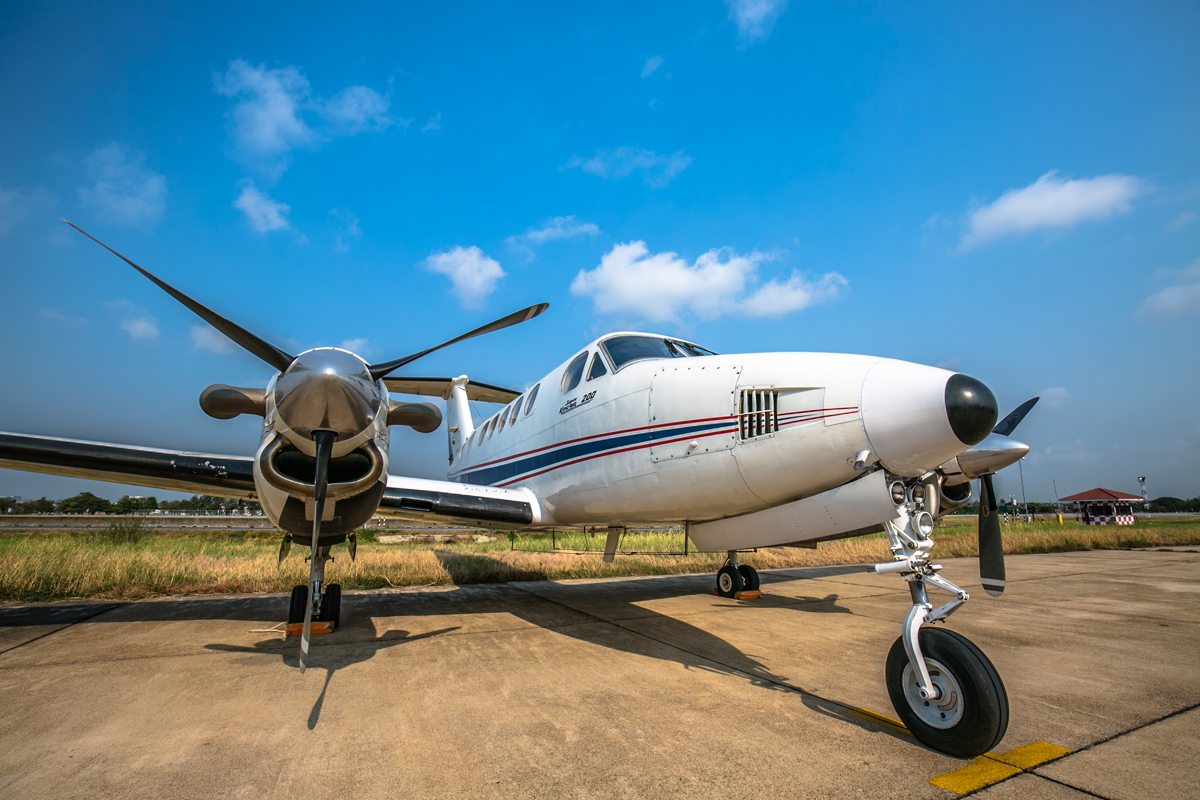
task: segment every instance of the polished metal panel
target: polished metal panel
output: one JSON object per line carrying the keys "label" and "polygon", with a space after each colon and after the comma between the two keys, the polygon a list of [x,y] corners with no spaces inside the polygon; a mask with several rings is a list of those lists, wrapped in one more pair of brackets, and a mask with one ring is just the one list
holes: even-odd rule
{"label": "polished metal panel", "polygon": [[333,348],[320,348],[301,353],[275,383],[274,400],[279,417],[293,432],[310,439],[314,430],[331,430],[338,434],[338,440],[349,439],[366,430],[382,407],[383,399],[380,387],[371,377],[365,362],[348,352]]}
{"label": "polished metal panel", "polygon": [[[276,435],[267,446],[261,449],[257,457],[257,462],[262,475],[272,486],[285,492],[292,496],[306,499],[315,497],[316,485],[283,474],[276,465],[276,458],[282,448],[288,447],[289,443],[284,437]],[[379,450],[372,441],[368,440],[360,449],[369,459],[368,467],[362,475],[353,480],[345,482],[328,482],[326,497],[334,500],[355,495],[367,490],[383,478],[385,462]]]}
{"label": "polished metal panel", "polygon": [[975,478],[985,474],[996,472],[1018,461],[1029,452],[1029,446],[1013,439],[997,434],[989,434],[983,441],[957,456],[957,462],[963,473],[969,478]]}
{"label": "polished metal panel", "polygon": [[265,393],[263,389],[237,387],[221,384],[215,384],[206,388],[200,395],[199,403],[205,414],[218,419],[230,419],[243,414],[255,415],[261,417],[265,416]]}
{"label": "polished metal panel", "polygon": [[436,406],[430,403],[406,403],[393,400],[389,400],[387,422],[388,426],[399,425],[404,425],[422,433],[429,433],[435,431],[441,424],[443,417],[441,410]]}

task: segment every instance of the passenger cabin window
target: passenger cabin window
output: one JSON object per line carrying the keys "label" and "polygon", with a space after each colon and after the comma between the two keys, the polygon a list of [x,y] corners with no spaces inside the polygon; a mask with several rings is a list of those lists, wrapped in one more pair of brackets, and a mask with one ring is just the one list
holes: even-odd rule
{"label": "passenger cabin window", "polygon": [[526,400],[524,413],[527,417],[532,412],[534,405],[540,386],[540,384],[536,384],[530,391]]}
{"label": "passenger cabin window", "polygon": [[509,417],[508,424],[511,425],[517,421],[522,404],[522,399],[518,398],[511,406],[511,413]]}
{"label": "passenger cabin window", "polygon": [[607,369],[603,361],[602,355],[598,352],[594,355],[587,377],[588,381],[598,378],[607,374]]}
{"label": "passenger cabin window", "polygon": [[564,373],[561,386],[563,393],[567,393],[575,389],[578,385],[583,375],[589,352],[585,351],[574,358],[567,367]]}
{"label": "passenger cabin window", "polygon": [[674,340],[666,340],[657,337],[641,336],[621,336],[606,340],[603,344],[609,355],[617,371],[629,364],[640,360],[691,357],[715,355],[712,351],[693,345]]}

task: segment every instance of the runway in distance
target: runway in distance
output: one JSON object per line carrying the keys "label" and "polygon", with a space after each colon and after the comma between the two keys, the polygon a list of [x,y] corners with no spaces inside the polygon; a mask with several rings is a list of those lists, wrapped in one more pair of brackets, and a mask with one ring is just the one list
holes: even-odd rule
{"label": "runway in distance", "polygon": [[[965,505],[972,497],[971,480],[980,480],[979,544],[981,584],[991,596],[1004,591],[1004,561],[991,475],[1023,457],[1029,448],[1009,437],[1038,399],[1028,400],[997,424],[997,401],[985,384],[965,375],[909,362],[861,355],[787,352],[722,355],[677,337],[637,332],[610,333],[581,348],[524,393],[456,378],[404,377],[394,373],[435,350],[532,319],[549,307],[533,305],[413,355],[373,365],[345,349],[322,347],[291,355],[217,314],[76,227],[126,262],[234,342],[278,371],[264,389],[211,385],[199,395],[203,412],[224,420],[246,413],[264,420],[254,457],[204,454],[0,432],[0,467],[258,501],[282,534],[280,562],[294,543],[308,550],[310,581],[292,591],[288,622],[301,624],[300,669],[306,668],[313,620],[338,625],[341,587],[324,579],[332,547],[346,543],[354,559],[356,530],[376,515],[519,531],[574,526],[608,529],[604,559],[611,561],[626,526],[680,523],[698,550],[728,554],[716,580],[723,597],[758,588],[758,573],[738,560],[738,552],[757,547],[815,546],[816,542],[885,531],[893,558],[873,569],[907,581],[913,602],[885,664],[887,688],[896,712],[918,741],[959,758],[977,756],[996,747],[1008,727],[1008,699],[1000,675],[980,649],[962,636],[935,625],[962,607],[969,593],[940,576],[929,556],[935,519]],[[445,398],[450,461],[446,482],[388,474],[388,439],[391,425],[429,433],[444,419],[438,405],[395,400],[392,393]],[[475,428],[469,400],[503,404],[501,409]],[[928,590],[948,592],[950,600],[935,608]]]}

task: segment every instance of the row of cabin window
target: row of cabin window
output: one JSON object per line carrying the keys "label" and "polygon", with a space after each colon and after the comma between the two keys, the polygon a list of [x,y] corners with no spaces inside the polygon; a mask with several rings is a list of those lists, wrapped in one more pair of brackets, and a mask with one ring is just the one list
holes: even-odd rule
{"label": "row of cabin window", "polygon": [[[521,415],[522,401],[524,399],[524,416],[528,416],[532,411],[540,387],[540,383],[532,388],[526,397],[519,397],[483,424],[477,432],[478,437],[490,438],[493,432],[502,429],[506,423],[510,425],[515,423]],[[473,436],[468,442],[468,446],[477,437]]]}
{"label": "row of cabin window", "polygon": [[[672,358],[716,355],[712,351],[680,341],[666,340],[657,337],[627,336],[613,338],[602,343],[618,369],[633,361],[649,358]],[[481,437],[489,439],[493,433],[516,422],[520,415],[522,397],[518,397],[515,401],[482,425],[478,432]],[[573,390],[580,384],[590,351],[585,350],[573,359],[564,372],[561,387],[564,394]],[[586,380],[590,381],[606,375],[609,371],[598,349],[593,356]],[[528,416],[532,410],[540,385],[536,384],[530,391],[524,403],[524,415]]]}

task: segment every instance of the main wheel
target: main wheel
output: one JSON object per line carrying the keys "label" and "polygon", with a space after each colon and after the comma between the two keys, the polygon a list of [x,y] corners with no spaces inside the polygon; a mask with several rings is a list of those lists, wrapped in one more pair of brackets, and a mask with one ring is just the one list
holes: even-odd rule
{"label": "main wheel", "polygon": [[738,569],[742,576],[745,590],[758,590],[760,587],[760,579],[756,569],[747,565],[740,565]]}
{"label": "main wheel", "polygon": [[333,622],[333,628],[336,630],[340,623],[340,611],[341,589],[340,584],[331,584],[326,586],[323,596],[321,612],[319,617],[320,621]]}
{"label": "main wheel", "polygon": [[288,624],[302,623],[305,617],[306,605],[308,601],[308,589],[307,585],[296,585],[292,591],[289,605],[288,620]]}
{"label": "main wheel", "polygon": [[717,574],[717,587],[720,595],[726,597],[733,597],[736,592],[742,591],[744,584],[743,578],[741,573],[737,568],[727,565],[719,570]]}
{"label": "main wheel", "polygon": [[964,637],[947,629],[926,627],[919,630],[920,646],[933,683],[940,693],[938,700],[926,700],[921,697],[919,677],[909,660],[901,638],[894,643],[888,655],[886,666],[886,683],[894,709],[907,728],[920,741],[931,748],[959,758],[972,758],[987,752],[998,744],[1006,732],[1009,716],[1008,699],[1000,676],[988,658],[972,643]]}

